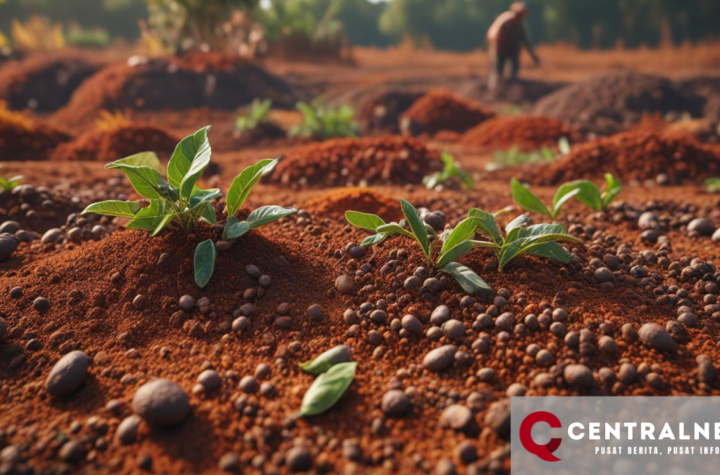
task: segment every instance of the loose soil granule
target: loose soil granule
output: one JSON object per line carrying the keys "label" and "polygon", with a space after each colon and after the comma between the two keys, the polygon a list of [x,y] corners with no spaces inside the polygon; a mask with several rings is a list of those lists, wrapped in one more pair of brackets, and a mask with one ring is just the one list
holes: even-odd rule
{"label": "loose soil granule", "polygon": [[352,188],[342,188],[334,190],[309,200],[303,207],[313,214],[343,220],[346,211],[350,210],[365,213],[375,214],[387,221],[402,219],[399,203],[394,201],[383,195],[370,189],[364,188],[350,187]]}
{"label": "loose soil granule", "polygon": [[72,141],[58,147],[51,155],[51,160],[84,161],[96,161],[109,162],[142,152],[152,151],[157,153],[160,158],[169,158],[180,139],[160,128],[151,125],[135,124],[124,124],[108,129],[95,130],[81,135]]}
{"label": "loose soil granule", "polygon": [[67,106],[53,116],[54,121],[76,127],[82,127],[94,121],[102,110],[137,110],[148,111],[168,109],[173,110],[184,110],[205,107],[223,110],[232,110],[250,103],[257,97],[272,99],[274,107],[285,108],[293,107],[299,98],[294,89],[281,78],[268,73],[255,63],[235,55],[223,53],[198,54],[175,57],[151,58],[132,57],[126,63],[116,64],[102,70],[78,89]]}
{"label": "loose soil granule", "polygon": [[581,135],[571,127],[564,124],[560,120],[543,117],[529,116],[508,116],[491,119],[470,130],[463,135],[462,143],[469,148],[488,149],[507,149],[515,146],[524,151],[530,151],[538,149],[544,146],[557,146],[559,140],[565,136],[572,144],[581,141]]}
{"label": "loose soil granule", "polygon": [[21,113],[9,111],[4,104],[0,103],[0,161],[45,160],[52,149],[71,138],[69,134],[41,122],[36,121]]}
{"label": "loose soil granule", "polygon": [[628,71],[597,76],[585,81],[568,86],[549,95],[539,101],[532,112],[538,115],[555,118],[583,130],[607,135],[621,131],[640,120],[643,114],[682,112],[687,112],[694,116],[701,116],[704,100],[694,93],[676,87],[668,79],[658,76]]}
{"label": "loose soil granule", "polygon": [[662,133],[647,131],[638,131],[619,134],[577,146],[567,155],[553,164],[530,180],[539,183],[553,185],[580,178],[601,179],[605,173],[611,173],[622,180],[654,180],[659,174],[667,174],[670,183],[694,182],[698,183],[707,178],[720,175],[720,156],[710,148],[686,136],[669,136]]}
{"label": "loose soil granule", "polygon": [[441,131],[463,132],[495,116],[494,112],[480,104],[448,91],[440,90],[429,92],[415,102],[401,117],[401,128],[405,134],[416,135],[424,134],[433,135]]}
{"label": "loose soil granule", "polygon": [[6,101],[10,109],[19,110],[29,108],[41,112],[50,112],[58,109],[66,104],[75,90],[79,87],[82,82],[97,72],[102,67],[99,63],[87,60],[77,56],[65,54],[61,55],[32,55],[22,60],[8,61],[0,71],[0,100]]}
{"label": "loose soil granule", "polygon": [[319,187],[326,186],[340,186],[384,184],[406,184],[421,183],[423,177],[429,174],[442,169],[439,153],[429,149],[417,140],[407,137],[388,136],[380,138],[338,139],[291,149],[268,181],[287,185]]}

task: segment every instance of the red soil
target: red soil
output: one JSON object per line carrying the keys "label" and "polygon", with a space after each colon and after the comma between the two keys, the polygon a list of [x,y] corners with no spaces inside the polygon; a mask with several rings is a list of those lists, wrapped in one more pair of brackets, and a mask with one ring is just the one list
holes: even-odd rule
{"label": "red soil", "polygon": [[15,61],[8,61],[0,70],[0,100],[6,101],[11,109],[19,110],[29,108],[42,112],[54,111],[66,104],[77,87],[85,80],[97,72],[101,66],[97,61],[90,61],[79,56],[70,54],[53,55],[35,54],[24,59]]}
{"label": "red soil", "polygon": [[572,143],[582,140],[580,136],[572,127],[563,124],[560,120],[536,116],[509,116],[493,118],[466,132],[463,137],[462,142],[466,147],[485,149],[507,149],[515,146],[524,151],[531,151],[546,146],[555,147],[560,139],[565,137]]}
{"label": "red soil", "polygon": [[401,117],[401,127],[403,131],[412,135],[426,134],[433,135],[440,131],[464,132],[486,120],[494,117],[495,113],[480,104],[448,91],[438,90],[429,92],[416,101]]}
{"label": "red soil", "polygon": [[398,203],[383,195],[370,189],[353,187],[336,189],[307,201],[303,207],[312,213],[321,216],[327,216],[344,221],[345,211],[351,210],[378,215],[387,221],[401,219],[400,207]]}
{"label": "red soil", "polygon": [[169,158],[180,139],[160,128],[150,125],[136,124],[128,124],[106,129],[95,130],[81,135],[70,142],[59,146],[51,155],[51,160],[86,161],[94,161],[111,162],[143,151],[154,151],[162,158]]}
{"label": "red soil", "polygon": [[169,109],[184,110],[205,107],[223,110],[233,110],[241,106],[251,103],[253,99],[259,97],[272,99],[275,107],[285,108],[294,107],[297,97],[296,93],[283,79],[268,73],[255,63],[235,55],[224,53],[192,54],[179,57],[169,57],[137,60],[137,64],[120,63],[107,67],[87,81],[76,91],[68,105],[51,117],[54,121],[73,127],[83,127],[94,121],[102,110],[116,111],[128,109],[146,111]]}
{"label": "red soil", "polygon": [[43,122],[34,120],[23,114],[9,111],[0,102],[0,161],[46,160],[49,152],[60,144],[71,139],[70,135]]}
{"label": "red soil", "polygon": [[401,184],[420,183],[423,177],[442,168],[439,154],[412,138],[387,136],[380,138],[338,139],[291,149],[270,178],[270,181],[301,186],[334,186],[384,184]]}
{"label": "red soil", "polygon": [[638,131],[640,132],[626,132],[577,146],[568,154],[531,179],[530,181],[547,184],[557,184],[580,178],[598,179],[608,172],[623,180],[653,180],[660,174],[667,174],[671,183],[693,182],[698,183],[707,178],[720,175],[720,156],[710,148],[685,136],[669,136],[655,132]]}

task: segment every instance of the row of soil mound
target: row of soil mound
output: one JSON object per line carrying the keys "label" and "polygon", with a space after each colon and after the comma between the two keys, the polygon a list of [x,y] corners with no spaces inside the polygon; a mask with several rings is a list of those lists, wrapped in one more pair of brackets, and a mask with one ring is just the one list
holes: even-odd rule
{"label": "row of soil mound", "polygon": [[514,147],[524,151],[532,151],[545,146],[556,147],[559,140],[564,137],[572,143],[583,141],[581,135],[571,127],[556,119],[533,116],[508,116],[493,118],[466,132],[461,141],[467,148],[486,149],[506,149]]}
{"label": "row of soil mound", "polygon": [[101,68],[101,64],[76,55],[67,54],[61,55],[50,55],[38,54],[29,56],[23,59],[7,61],[0,69],[0,100],[5,101],[10,109],[19,110],[29,108],[39,112],[49,112],[54,111],[65,105],[81,83],[94,74]]}
{"label": "row of soil mound", "polygon": [[151,125],[135,124],[125,124],[113,128],[94,130],[80,135],[70,142],[58,146],[50,156],[51,160],[82,161],[94,161],[111,162],[140,152],[151,151],[156,152],[160,157],[165,159],[169,158],[180,139],[164,130]]}
{"label": "row of soil mound", "polygon": [[687,112],[694,116],[702,115],[705,101],[702,97],[677,87],[668,79],[658,76],[627,71],[603,75],[565,87],[547,96],[539,101],[533,110],[534,114],[555,118],[581,129],[607,135],[619,132],[640,120],[643,114],[658,113],[662,114]]}
{"label": "row of soil mound", "polygon": [[679,184],[685,182],[698,183],[707,178],[720,175],[720,156],[709,147],[702,144],[687,136],[676,136],[650,131],[630,131],[577,146],[570,153],[541,172],[528,177],[529,181],[550,185],[555,185],[568,181],[582,178],[593,179],[601,179],[604,173],[611,173],[622,180],[653,180],[662,174],[667,175],[669,183]]}
{"label": "row of soil mound", "polygon": [[42,160],[47,159],[49,152],[62,143],[70,140],[71,136],[65,132],[42,122],[31,118],[21,113],[8,110],[0,102],[0,161],[11,161]]}
{"label": "row of soil mound", "polygon": [[191,53],[180,57],[147,58],[139,57],[130,58],[126,63],[112,65],[102,70],[86,82],[75,92],[69,104],[54,115],[53,120],[71,127],[82,127],[95,120],[102,110],[183,110],[204,107],[222,110],[232,110],[250,103],[257,97],[272,99],[274,108],[292,108],[300,98],[295,89],[279,77],[269,73],[256,64],[239,56],[225,53]]}
{"label": "row of soil mound", "polygon": [[478,103],[448,91],[442,90],[428,92],[416,101],[400,118],[400,127],[403,133],[410,135],[419,135],[423,134],[434,135],[441,131],[449,131],[462,133],[495,116],[493,111]]}
{"label": "row of soil mound", "polygon": [[396,184],[407,184],[420,183],[424,176],[442,169],[439,153],[429,149],[417,140],[407,137],[389,136],[378,138],[344,139],[332,140],[291,149],[269,179],[276,183],[315,187],[330,186]]}

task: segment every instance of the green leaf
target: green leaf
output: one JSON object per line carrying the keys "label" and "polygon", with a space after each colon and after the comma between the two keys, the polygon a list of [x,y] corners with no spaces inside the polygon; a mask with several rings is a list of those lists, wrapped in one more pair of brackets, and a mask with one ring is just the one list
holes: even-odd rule
{"label": "green leaf", "polygon": [[559,213],[559,212],[566,203],[581,192],[581,189],[571,183],[567,183],[560,186],[556,192],[553,200],[552,215],[553,220]]}
{"label": "green leaf", "polygon": [[161,233],[172,221],[175,217],[175,215],[173,214],[167,214],[169,215],[165,215],[157,225],[150,236],[154,237]]}
{"label": "green leaf", "polygon": [[215,225],[217,222],[216,214],[212,204],[208,204],[204,209],[202,213],[202,217],[211,224]]}
{"label": "green leaf", "polygon": [[377,233],[377,234],[369,236],[364,239],[363,240],[360,245],[363,247],[370,247],[378,244],[384,241],[388,236],[387,234],[383,234]]}
{"label": "green leaf", "polygon": [[214,272],[217,253],[215,245],[211,239],[202,242],[196,247],[194,258],[194,274],[196,283],[199,287],[204,288],[210,280]]}
{"label": "green leaf", "polygon": [[346,219],[351,225],[374,232],[377,228],[386,224],[381,218],[373,214],[364,213],[353,211],[346,211],[345,214]]}
{"label": "green leaf", "polygon": [[474,236],[477,229],[479,219],[473,218],[466,218],[457,225],[443,241],[443,245],[440,253],[445,253],[462,242],[470,239]]}
{"label": "green leaf", "polygon": [[415,207],[410,203],[404,199],[401,200],[403,213],[407,220],[409,225],[413,232],[415,238],[420,245],[427,259],[430,259],[430,245],[428,236],[424,221],[420,217]]}
{"label": "green leaf", "polygon": [[475,248],[491,248],[498,249],[501,247],[496,244],[488,241],[483,241],[467,240],[442,253],[437,262],[438,268],[442,268],[450,263],[455,261]]}
{"label": "green leaf", "polygon": [[222,193],[219,189],[201,190],[196,188],[196,190],[191,198],[190,197],[189,203],[190,209],[193,210],[207,205],[212,203],[212,201],[219,197]]}
{"label": "green leaf", "polygon": [[130,229],[135,229],[144,230],[153,233],[160,223],[164,220],[167,215],[173,215],[172,210],[167,206],[165,201],[157,199],[151,201],[149,206],[140,210],[135,216],[136,217],[125,226]]}
{"label": "green leaf", "polygon": [[394,235],[401,235],[415,239],[413,234],[405,229],[397,223],[389,223],[379,227],[375,231],[380,234],[384,234],[389,236]]}
{"label": "green leaf", "polygon": [[94,213],[108,216],[112,216],[132,218],[136,216],[134,215],[143,208],[136,202],[128,201],[122,201],[111,200],[90,204],[83,212],[83,214],[88,213]]}
{"label": "green leaf", "polygon": [[223,236],[226,239],[237,239],[246,233],[251,230],[278,220],[284,217],[288,216],[297,212],[297,208],[287,208],[272,205],[259,208],[252,212],[245,221],[237,222],[236,218],[233,222],[232,218],[227,222]]}
{"label": "green leaf", "polygon": [[107,164],[104,168],[111,169],[119,169],[125,173],[137,193],[146,198],[150,199],[163,198],[160,188],[165,182],[155,167],[157,158],[154,153],[141,153]]}
{"label": "green leaf", "polygon": [[514,231],[525,227],[529,225],[530,219],[528,215],[522,214],[517,217],[508,224],[505,229],[506,234],[509,234]]}
{"label": "green leaf", "polygon": [[278,159],[265,159],[243,170],[233,181],[227,193],[227,202],[226,209],[229,217],[236,214],[246,200],[255,184],[265,175],[271,172],[278,163]]}
{"label": "green leaf", "polygon": [[605,176],[606,184],[606,188],[605,192],[601,196],[603,207],[604,211],[614,199],[621,193],[622,189],[622,185],[620,181],[615,178],[612,174],[606,172]]}
{"label": "green leaf", "polygon": [[559,224],[553,224],[543,223],[541,224],[533,225],[523,228],[519,232],[519,237],[535,237],[554,234],[562,235],[563,234],[567,234],[567,230],[563,225]]}
{"label": "green leaf", "polygon": [[0,189],[1,187],[3,191],[11,191],[11,189],[10,185],[8,181],[0,177]]}
{"label": "green leaf", "polygon": [[503,238],[497,225],[497,223],[494,215],[478,208],[471,208],[468,213],[468,218],[475,218],[479,220],[477,224],[477,229],[481,230],[497,244],[502,246],[503,242]]}
{"label": "green leaf", "polygon": [[536,195],[535,195],[516,179],[512,177],[511,184],[511,190],[513,198],[521,207],[528,211],[540,213],[552,218],[552,214]]}
{"label": "green leaf", "polygon": [[534,247],[528,249],[527,253],[535,256],[547,258],[564,263],[570,262],[573,258],[572,254],[559,244],[554,242],[548,242],[535,245]]}
{"label": "green leaf", "polygon": [[317,375],[324,373],[330,369],[334,365],[341,363],[349,362],[350,352],[350,348],[345,345],[339,345],[323,353],[311,361],[299,364],[300,368],[307,373]]}
{"label": "green leaf", "polygon": [[356,362],[348,362],[334,365],[329,370],[317,377],[304,396],[300,411],[301,416],[311,416],[320,414],[325,412],[337,403],[352,383],[355,375],[357,364]]}
{"label": "green leaf", "polygon": [[570,183],[571,186],[575,186],[579,191],[576,197],[577,200],[596,211],[601,211],[603,208],[603,202],[600,190],[594,183],[588,180],[578,180]]}
{"label": "green leaf", "polygon": [[167,166],[167,173],[168,181],[172,187],[179,190],[181,195],[186,198],[190,197],[193,187],[202,173],[209,163],[211,152],[208,136],[210,125],[201,129],[194,134],[183,139],[177,146]]}
{"label": "green leaf", "polygon": [[448,264],[440,270],[453,276],[465,292],[471,295],[477,294],[483,291],[492,291],[492,288],[481,278],[473,271],[467,267],[455,262],[453,262]]}

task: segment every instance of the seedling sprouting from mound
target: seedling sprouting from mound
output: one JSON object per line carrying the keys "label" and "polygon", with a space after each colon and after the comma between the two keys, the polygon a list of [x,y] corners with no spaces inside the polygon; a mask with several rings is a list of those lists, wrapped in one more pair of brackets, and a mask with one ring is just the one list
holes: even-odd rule
{"label": "seedling sprouting from mound", "polygon": [[358,137],[358,127],[355,121],[355,112],[353,108],[349,106],[332,107],[319,101],[314,101],[311,105],[300,101],[296,106],[303,116],[303,124],[292,128],[289,132],[291,136],[310,137],[320,139]]}
{"label": "seedling sprouting from mound", "polygon": [[[149,231],[154,237],[170,226],[178,228],[188,234],[201,219],[213,225],[218,221],[212,203],[222,194],[219,189],[204,190],[196,184],[211,161],[211,149],[208,137],[209,126],[180,141],[167,166],[166,178],[161,177],[162,167],[155,153],[149,152],[137,154],[108,164],[106,168],[119,170],[125,173],[136,192],[151,202],[145,209],[137,202],[112,200],[96,203],[87,207],[83,212],[130,218],[126,228]],[[252,212],[245,221],[240,222],[235,216],[260,178],[271,171],[277,163],[277,159],[265,159],[246,169],[234,179],[227,193],[227,212],[229,217],[223,236],[227,240],[237,239],[250,230],[277,220],[296,212],[296,208],[284,208],[277,206],[267,206],[259,208]],[[207,285],[214,271],[217,253],[212,238],[197,245],[194,258],[195,281],[201,287]]]}
{"label": "seedling sprouting from mound", "polygon": [[530,221],[526,215],[521,215],[509,223],[505,228],[505,236],[501,233],[496,221],[496,215],[473,207],[468,213],[468,218],[459,224],[453,233],[463,226],[467,227],[461,236],[472,236],[478,230],[490,238],[494,245],[493,249],[498,260],[500,271],[503,271],[508,264],[520,256],[527,254],[551,259],[564,263],[571,261],[573,257],[567,250],[558,243],[562,241],[573,242],[579,242],[580,240],[569,234],[561,224],[546,224],[528,225]]}
{"label": "seedling sprouting from mound", "polygon": [[[487,283],[469,268],[455,261],[475,248],[483,247],[498,248],[498,244],[492,242],[472,240],[476,229],[472,222],[460,225],[450,232],[445,232],[439,235],[421,219],[415,207],[403,198],[402,203],[402,210],[410,229],[409,231],[396,222],[386,223],[376,215],[350,211],[345,214],[347,221],[353,225],[377,233],[364,239],[360,245],[367,247],[378,244],[393,235],[402,235],[415,240],[420,246],[429,267],[452,275],[467,293],[472,294],[492,290]],[[435,251],[438,243],[443,243],[438,255]]]}
{"label": "seedling sprouting from mound", "polygon": [[614,199],[618,196],[622,189],[621,182],[609,174],[605,174],[606,188],[603,192],[592,182],[588,180],[578,180],[566,183],[560,186],[556,192],[551,207],[546,207],[539,198],[516,179],[511,179],[511,190],[514,201],[527,211],[539,213],[555,219],[564,205],[573,198],[597,211],[604,211]]}
{"label": "seedling sprouting from mound", "polygon": [[247,114],[239,116],[236,120],[236,129],[241,132],[256,129],[261,124],[269,122],[269,113],[272,107],[272,99],[267,99],[263,100],[255,99],[252,104]]}
{"label": "seedling sprouting from mound", "polygon": [[6,192],[10,192],[20,185],[24,180],[24,176],[18,175],[6,179],[0,176],[0,194]]}
{"label": "seedling sprouting from mound", "polygon": [[460,165],[451,154],[446,151],[442,153],[441,158],[444,167],[442,171],[434,173],[423,178],[423,183],[427,189],[433,189],[438,186],[452,181],[456,179],[458,180],[462,188],[469,190],[475,189],[471,175],[460,167]]}

